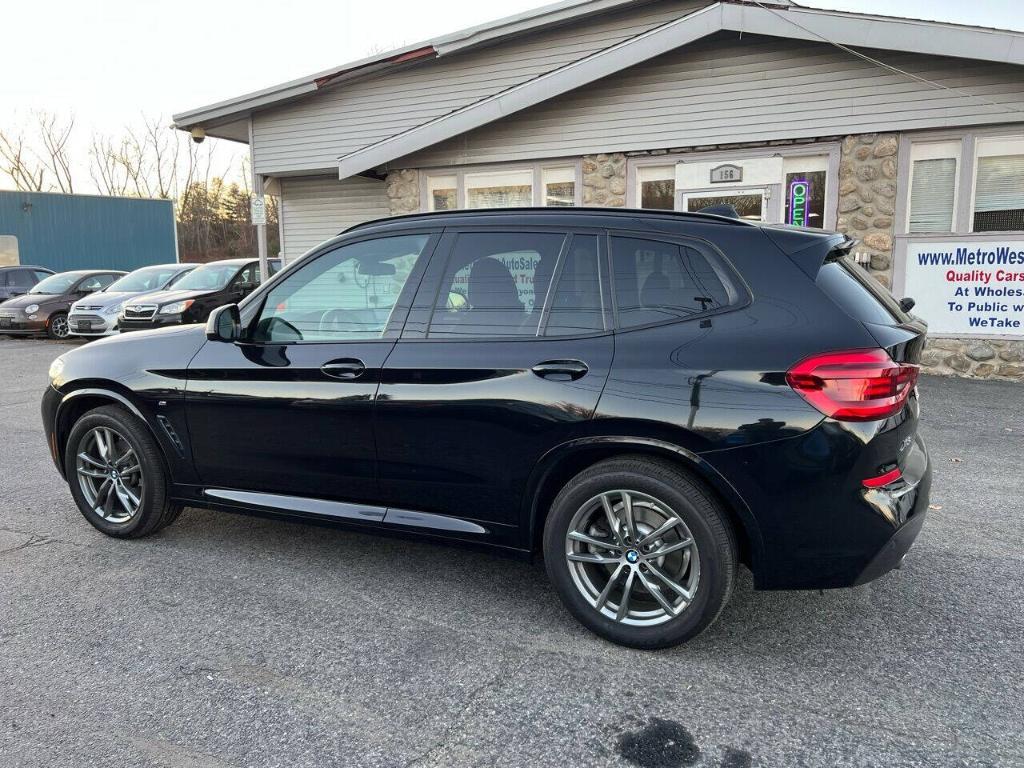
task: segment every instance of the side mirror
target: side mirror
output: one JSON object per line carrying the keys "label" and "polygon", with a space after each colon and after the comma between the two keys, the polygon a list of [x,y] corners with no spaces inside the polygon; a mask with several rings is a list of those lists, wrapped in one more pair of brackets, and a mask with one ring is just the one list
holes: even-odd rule
{"label": "side mirror", "polygon": [[905,312],[909,312],[916,305],[916,301],[910,297],[905,297],[899,301],[899,307]]}
{"label": "side mirror", "polygon": [[231,342],[236,341],[240,335],[241,324],[238,306],[234,304],[230,304],[214,309],[209,316],[206,327],[206,338],[212,341]]}
{"label": "side mirror", "polygon": [[250,282],[239,282],[236,287],[240,292],[246,293],[250,292],[256,288],[256,283]]}

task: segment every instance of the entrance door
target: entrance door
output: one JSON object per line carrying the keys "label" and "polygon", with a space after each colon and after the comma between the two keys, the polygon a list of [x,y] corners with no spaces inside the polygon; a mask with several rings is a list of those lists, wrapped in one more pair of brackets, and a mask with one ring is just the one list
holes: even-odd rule
{"label": "entrance door", "polygon": [[710,189],[695,191],[680,191],[681,200],[680,209],[689,212],[697,212],[705,208],[720,205],[733,205],[743,220],[764,222],[770,220],[768,188],[763,187],[746,189]]}

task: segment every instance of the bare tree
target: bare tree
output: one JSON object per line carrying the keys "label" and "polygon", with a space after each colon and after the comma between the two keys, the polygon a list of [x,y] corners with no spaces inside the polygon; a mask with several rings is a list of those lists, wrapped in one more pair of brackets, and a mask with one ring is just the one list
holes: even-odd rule
{"label": "bare tree", "polygon": [[57,116],[44,111],[36,112],[36,120],[43,151],[37,153],[37,158],[54,177],[57,190],[66,193],[73,193],[72,161],[70,155],[69,144],[73,131],[75,120],[73,114],[65,121],[58,120]]}
{"label": "bare tree", "polygon": [[23,131],[13,132],[0,130],[0,158],[3,164],[0,169],[5,174],[10,177],[18,190],[27,191],[43,191],[45,187],[45,174],[46,170],[39,162],[36,156],[26,145]]}
{"label": "bare tree", "polygon": [[124,196],[128,187],[128,178],[120,161],[121,149],[115,146],[109,137],[94,133],[89,150],[90,162],[90,175],[96,188],[101,194],[115,196]]}

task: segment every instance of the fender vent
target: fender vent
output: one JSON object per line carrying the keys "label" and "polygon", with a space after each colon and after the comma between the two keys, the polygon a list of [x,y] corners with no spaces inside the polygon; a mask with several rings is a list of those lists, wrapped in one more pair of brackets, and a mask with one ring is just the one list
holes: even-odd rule
{"label": "fender vent", "polygon": [[176,451],[180,458],[185,458],[185,450],[183,444],[170,421],[163,414],[158,414],[157,419],[162,427],[169,440]]}

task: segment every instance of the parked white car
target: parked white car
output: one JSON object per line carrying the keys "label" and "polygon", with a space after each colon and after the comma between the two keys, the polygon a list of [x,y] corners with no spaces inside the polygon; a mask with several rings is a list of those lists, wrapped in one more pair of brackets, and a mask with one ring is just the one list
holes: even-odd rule
{"label": "parked white car", "polygon": [[123,276],[102,291],[90,295],[72,304],[68,317],[71,336],[94,337],[117,334],[117,319],[124,303],[141,295],[167,289],[198,265],[177,263],[143,267]]}

